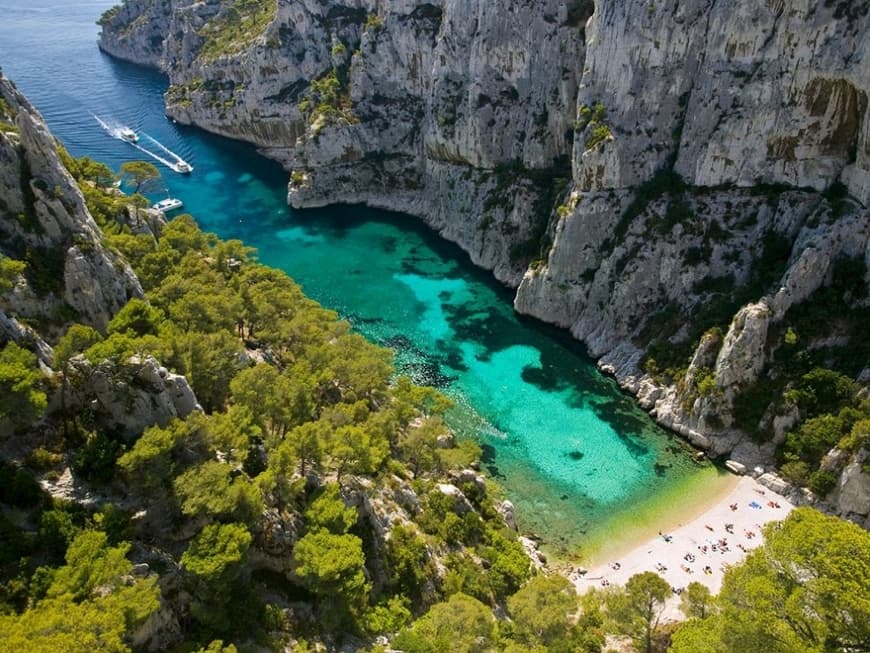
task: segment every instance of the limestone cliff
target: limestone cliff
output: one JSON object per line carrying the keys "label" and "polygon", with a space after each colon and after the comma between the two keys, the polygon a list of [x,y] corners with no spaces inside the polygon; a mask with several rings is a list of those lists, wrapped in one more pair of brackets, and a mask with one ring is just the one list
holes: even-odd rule
{"label": "limestone cliff", "polygon": [[87,323],[103,331],[114,313],[133,297],[142,297],[142,290],[138,280],[126,262],[102,243],[102,234],[89,213],[76,183],[60,161],[55,141],[40,115],[0,72],[0,237],[0,254],[25,261],[28,267],[12,291],[3,295],[0,310],[19,318],[40,320],[45,334],[50,334],[71,321]]}
{"label": "limestone cliff", "polygon": [[[124,258],[104,243],[104,235],[89,213],[79,187],[61,161],[56,142],[42,118],[12,83],[0,74],[0,255],[23,262],[27,266],[0,295],[0,346],[11,340],[35,352],[44,372],[51,374],[55,363],[51,346],[71,322],[88,324],[103,332],[114,314],[132,298],[144,297],[140,282]],[[127,435],[137,434],[154,423],[165,425],[172,417],[185,416],[199,407],[187,380],[162,368],[153,358],[93,366],[77,357],[66,372],[66,378],[75,378],[74,391],[54,393],[49,410],[86,410],[99,426]]]}
{"label": "limestone cliff", "polygon": [[[868,117],[870,4],[864,2],[789,0],[732,3],[667,0],[508,0],[497,8],[478,0],[279,0],[267,3],[130,0],[104,18],[101,46],[105,51],[167,71],[172,82],[165,99],[169,116],[255,144],[290,171],[289,203],[300,208],[335,202],[359,202],[417,215],[516,290],[516,309],[569,329],[660,421],[718,455],[733,455],[749,466],[769,462],[790,420],[773,412],[748,424],[734,416],[734,402],[756,380],[769,378],[786,330],[807,317],[827,289],[836,294],[844,322],[832,330],[805,329],[801,336],[813,352],[827,352],[832,341],[865,352],[866,334],[851,317],[868,304],[866,293],[839,283],[843,275],[869,282],[870,121]],[[759,425],[775,435],[761,446],[746,435]],[[854,359],[846,371],[856,378],[868,362]]]}

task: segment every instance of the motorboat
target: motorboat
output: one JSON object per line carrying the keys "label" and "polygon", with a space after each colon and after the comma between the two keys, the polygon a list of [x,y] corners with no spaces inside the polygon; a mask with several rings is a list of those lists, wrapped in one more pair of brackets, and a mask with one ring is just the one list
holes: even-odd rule
{"label": "motorboat", "polygon": [[186,162],[182,160],[178,160],[173,166],[173,169],[177,172],[183,174],[188,174],[192,172],[193,168]]}
{"label": "motorboat", "polygon": [[139,139],[138,135],[131,129],[127,127],[123,127],[118,131],[118,135],[120,139],[130,143],[136,143]]}
{"label": "motorboat", "polygon": [[179,209],[183,207],[183,203],[180,199],[168,197],[167,198],[156,203],[151,208],[164,214],[168,212]]}

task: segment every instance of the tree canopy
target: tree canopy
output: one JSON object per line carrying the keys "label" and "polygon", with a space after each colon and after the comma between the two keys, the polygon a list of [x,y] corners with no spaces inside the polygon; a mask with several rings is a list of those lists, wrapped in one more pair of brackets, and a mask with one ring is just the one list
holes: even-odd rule
{"label": "tree canopy", "polygon": [[634,642],[637,649],[646,653],[653,653],[653,635],[658,625],[665,606],[665,602],[671,593],[670,586],[662,577],[653,572],[644,572],[632,576],[623,588],[616,590],[607,599],[607,613],[617,631],[631,638]]}
{"label": "tree canopy", "polygon": [[159,591],[154,577],[131,581],[129,575],[133,566],[126,557],[130,544],[108,547],[106,534],[95,531],[84,531],[70,545],[66,557],[67,564],[48,574],[50,579],[45,598],[20,615],[0,615],[0,639],[6,649],[28,653],[47,653],[57,651],[123,653],[130,651],[128,635],[133,627],[139,625],[159,607]]}
{"label": "tree canopy", "polygon": [[124,180],[133,185],[134,189],[133,193],[138,193],[154,183],[160,177],[160,173],[156,166],[146,161],[137,160],[125,162],[121,165],[121,173]]}
{"label": "tree canopy", "polygon": [[675,634],[673,648],[676,653],[703,650],[730,652],[754,650],[784,653],[865,650],[870,636],[870,534],[855,525],[807,508],[799,508],[792,512],[785,521],[765,526],[765,544],[749,554],[743,564],[730,569],[725,576],[722,590],[715,602],[721,613],[695,620]]}
{"label": "tree canopy", "polygon": [[37,367],[37,359],[34,354],[12,342],[6,344],[0,352],[0,423],[7,421],[17,427],[28,424],[40,417],[47,405],[47,396],[43,388],[43,376]]}

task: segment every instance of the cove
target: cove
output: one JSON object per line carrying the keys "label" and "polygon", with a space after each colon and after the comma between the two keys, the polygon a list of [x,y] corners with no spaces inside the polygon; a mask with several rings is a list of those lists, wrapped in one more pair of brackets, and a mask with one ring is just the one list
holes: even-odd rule
{"label": "cove", "polygon": [[695,465],[679,440],[663,431],[585,357],[581,345],[558,331],[513,314],[510,293],[472,265],[460,249],[441,240],[412,217],[351,206],[292,212],[285,204],[287,174],[247,146],[173,124],[163,116],[162,99],[168,80],[158,73],[110,59],[97,50],[95,19],[113,0],[64,3],[34,0],[25,8],[0,0],[5,19],[0,27],[0,65],[45,116],[54,133],[75,156],[89,155],[117,169],[122,162],[143,157],[129,145],[107,136],[93,116],[127,125],[155,138],[193,164],[196,172],[186,178],[162,168],[163,181],[172,196],[181,198],[203,228],[226,238],[238,238],[259,250],[260,261],[282,269],[302,285],[307,294],[345,317],[364,336],[395,351],[397,367],[416,381],[437,386],[456,402],[449,421],[460,436],[474,438],[484,447],[484,466],[516,507],[520,529],[541,535],[546,549],[563,557],[582,551],[586,556],[639,525],[653,532],[676,510],[689,510],[696,497],[710,493],[722,479],[714,467]]}

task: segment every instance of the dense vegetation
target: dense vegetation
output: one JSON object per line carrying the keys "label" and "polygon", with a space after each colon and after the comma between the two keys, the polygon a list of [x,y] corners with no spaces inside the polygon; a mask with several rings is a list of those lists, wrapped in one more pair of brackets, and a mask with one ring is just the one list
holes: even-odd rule
{"label": "dense vegetation", "polygon": [[671,649],[676,653],[724,653],[750,651],[768,651],[772,653],[805,653],[867,650],[870,637],[870,535],[855,525],[806,509],[799,509],[783,522],[769,525],[765,528],[766,544],[748,555],[744,563],[726,573],[721,593],[712,601],[695,601],[695,607],[687,609],[691,619],[675,633]]}
{"label": "dense vegetation", "polygon": [[744,653],[748,651],[769,651],[777,653],[803,653],[866,650],[870,629],[870,535],[854,525],[807,509],[798,509],[783,522],[766,526],[764,545],[750,554],[744,564],[727,570],[722,593],[714,597],[701,583],[691,583],[681,595],[680,608],[688,620],[681,624],[662,624],[662,612],[673,591],[661,577],[651,572],[634,575],[624,587],[590,592],[578,598],[564,579],[536,576],[507,602],[507,619],[495,620],[489,608],[461,593],[437,605],[394,640],[394,646],[410,653],[436,651],[602,651],[605,633],[615,637],[633,650],[648,653],[669,650],[679,653]]}
{"label": "dense vegetation", "polygon": [[275,17],[277,8],[277,0],[232,0],[224,3],[222,11],[203,26],[198,33],[203,40],[200,55],[204,60],[212,60],[227,54],[233,54],[250,45],[252,41],[262,34]]}
{"label": "dense vegetation", "polygon": [[[866,445],[870,405],[866,400],[866,384],[856,381],[870,357],[870,334],[866,327],[870,314],[864,259],[843,257],[833,261],[828,278],[809,298],[791,307],[780,321],[770,326],[766,344],[766,363],[757,382],[742,386],[730,405],[720,405],[706,416],[708,427],[725,427],[718,416],[729,413],[734,426],[748,433],[760,444],[774,438],[773,420],[789,415],[790,430],[776,453],[782,473],[790,481],[825,497],[833,488],[836,477],[849,458],[825,464],[823,459],[834,446],[853,454]],[[719,398],[723,394],[710,367],[694,368],[691,383],[686,380],[691,360],[702,342],[714,360],[734,316],[742,306],[776,292],[792,253],[792,240],[772,229],[766,232],[758,244],[759,255],[744,281],[738,283],[733,275],[701,280],[694,287],[695,294],[704,299],[687,311],[671,303],[649,318],[637,341],[646,351],[642,369],[663,384],[676,384],[685,411],[690,413],[697,397]],[[646,228],[668,233],[679,223],[690,234],[703,235],[703,243],[686,252],[686,263],[693,265],[712,256],[713,243],[721,241],[724,227],[699,211],[705,190],[687,187],[680,176],[666,169],[639,187],[616,227],[614,243],[622,241],[631,227],[643,219]],[[857,207],[837,184],[823,196],[813,220],[832,222]],[[758,185],[751,192],[774,208],[789,201],[787,188]],[[664,215],[657,219],[653,206],[664,207]]]}
{"label": "dense vegetation", "polygon": [[[530,561],[496,513],[486,487],[473,475],[462,477],[454,494],[438,487],[450,469],[467,467],[478,456],[474,444],[453,444],[441,417],[450,402],[434,391],[393,376],[390,353],[351,333],[347,324],[306,297],[286,275],[255,263],[251,248],[200,232],[190,215],[176,218],[155,238],[111,186],[114,177],[101,164],[65,157],[94,215],[107,231],[107,241],[132,263],[148,296],[128,302],[102,334],[84,325],[72,324],[56,344],[53,379],[43,379],[32,353],[8,343],[0,354],[0,381],[6,385],[3,416],[33,446],[25,467],[7,466],[14,494],[3,502],[17,513],[4,522],[4,599],[8,610],[22,615],[6,623],[11,638],[48,619],[53,625],[31,640],[31,650],[65,649],[64,637],[118,651],[130,644],[130,634],[162,604],[183,617],[182,638],[205,645],[215,638],[257,639],[271,647],[289,634],[329,640],[396,631],[432,602],[461,590],[492,606],[505,601],[530,575]],[[125,369],[142,365],[150,355],[187,377],[204,410],[131,436],[114,430],[71,398],[88,395],[88,383],[97,368],[122,377]],[[55,480],[66,461],[78,482],[98,488],[105,501],[95,509],[50,498],[31,480],[33,471]],[[114,563],[92,584],[78,565],[91,565],[103,553]],[[134,543],[135,559],[149,564],[135,583],[125,557]],[[47,391],[65,397],[44,417]],[[151,171],[128,168],[133,184],[147,180]],[[59,573],[71,577],[64,591],[51,589]],[[118,587],[137,592],[133,611]],[[6,261],[10,279],[22,268]],[[79,542],[92,553],[73,556]],[[76,629],[94,633],[93,640],[81,639]],[[79,607],[68,611],[58,597]]]}

